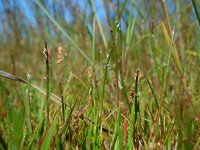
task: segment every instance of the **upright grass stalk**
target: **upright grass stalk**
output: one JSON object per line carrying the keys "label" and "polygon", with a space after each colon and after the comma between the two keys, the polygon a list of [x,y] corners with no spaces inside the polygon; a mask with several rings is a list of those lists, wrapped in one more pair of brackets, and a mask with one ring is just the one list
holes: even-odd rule
{"label": "upright grass stalk", "polygon": [[93,27],[92,40],[92,59],[94,65],[95,62],[95,29],[96,29],[95,16],[93,19]]}
{"label": "upright grass stalk", "polygon": [[175,27],[174,25],[173,30],[171,34],[171,38],[170,43],[169,53],[167,65],[166,72],[164,80],[163,89],[163,93],[162,94],[164,95],[166,87],[168,73],[169,71],[169,67],[172,53],[173,45],[174,38],[175,32]]}
{"label": "upright grass stalk", "polygon": [[135,148],[138,148],[139,144],[138,146],[139,142],[138,139],[138,135],[139,119],[140,114],[139,101],[139,95],[138,91],[139,79],[139,68],[136,69],[135,79],[135,83],[134,98],[134,109],[135,113],[134,122],[134,132],[133,137],[135,145]]}
{"label": "upright grass stalk", "polygon": [[60,90],[61,102],[62,116],[63,123],[65,123],[65,107],[63,93],[63,89],[61,81],[59,83]]}
{"label": "upright grass stalk", "polygon": [[31,93],[30,89],[31,85],[30,87],[31,83],[31,76],[28,72],[27,77],[28,84],[27,85],[26,94],[27,98],[25,104],[26,113],[28,125],[28,129],[31,134],[32,132],[31,121],[31,117],[30,112],[31,114],[30,107]]}
{"label": "upright grass stalk", "polygon": [[155,25],[153,20],[151,20],[150,23],[150,29],[151,33],[150,40],[150,45],[153,58],[153,63],[154,61],[155,68],[158,78],[160,85],[162,84],[160,78],[160,74],[158,68],[158,63],[156,59],[156,52],[155,39],[155,35],[154,31],[155,29]]}
{"label": "upright grass stalk", "polygon": [[166,0],[162,0],[162,4],[164,9],[165,14],[168,26],[168,30],[169,28],[168,32],[171,32],[172,30],[169,17],[167,7],[165,1]]}
{"label": "upright grass stalk", "polygon": [[153,86],[151,84],[149,80],[148,76],[145,76],[146,79],[152,93],[155,101],[156,106],[159,110],[158,96],[157,96]]}
{"label": "upright grass stalk", "polygon": [[110,150],[113,150],[117,142],[117,137],[118,137],[120,133],[119,134],[120,130],[121,116],[121,107],[119,106],[117,115],[117,119],[115,124],[114,131],[111,144],[110,146]]}
{"label": "upright grass stalk", "polygon": [[129,16],[128,25],[127,29],[126,40],[126,49],[129,49],[132,41],[134,28],[136,18],[134,16],[133,20],[130,14]]}
{"label": "upright grass stalk", "polygon": [[139,97],[138,93],[139,77],[139,69],[136,69],[135,77],[135,81],[134,98],[134,104],[133,102],[131,110],[130,119],[128,133],[127,149],[133,149],[133,147],[134,145],[137,150],[138,145],[138,141],[136,140],[137,138],[137,132],[138,124],[139,110],[140,112],[139,107]]}
{"label": "upright grass stalk", "polygon": [[111,55],[113,51],[112,49],[110,52],[110,53],[107,58],[105,69],[103,80],[102,91],[101,105],[101,111],[103,111],[103,104],[105,92],[105,87],[107,76],[108,69],[111,56]]}
{"label": "upright grass stalk", "polygon": [[49,77],[49,59],[48,50],[47,43],[45,40],[45,45],[44,52],[43,52],[45,56],[46,70],[46,99],[45,103],[46,111],[46,121],[47,125],[46,123],[47,127],[49,123],[49,104],[50,92]]}
{"label": "upright grass stalk", "polygon": [[13,51],[11,52],[11,56],[12,68],[12,72],[15,76],[16,73],[16,69],[15,58],[15,51]]}

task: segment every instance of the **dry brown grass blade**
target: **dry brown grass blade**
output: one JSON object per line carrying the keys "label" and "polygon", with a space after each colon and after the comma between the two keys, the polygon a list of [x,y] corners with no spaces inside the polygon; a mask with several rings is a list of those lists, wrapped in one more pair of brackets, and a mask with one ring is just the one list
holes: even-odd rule
{"label": "dry brown grass blade", "polygon": [[[164,10],[167,22],[168,27],[168,31],[163,21],[161,19],[162,28],[164,33],[165,39],[167,43],[168,46],[170,46],[170,35],[172,31],[172,29],[169,16],[168,14],[168,10],[166,5],[165,0],[162,0],[162,3]],[[180,61],[177,49],[175,43],[173,43],[174,49],[172,52],[173,58],[176,66],[178,70],[181,77],[183,76],[183,72]]]}
{"label": "dry brown grass blade", "polygon": [[[179,74],[182,76],[183,75],[183,71],[181,65],[178,53],[176,48],[175,43],[173,43],[174,49],[172,51],[173,60],[177,69],[178,69]],[[163,21],[161,19],[161,23],[162,29],[163,30],[165,39],[168,46],[169,48],[170,46],[170,36]]]}
{"label": "dry brown grass blade", "polygon": [[169,31],[170,33],[172,31],[172,27],[171,26],[169,17],[167,7],[165,1],[166,0],[162,0],[162,3],[166,17]]}

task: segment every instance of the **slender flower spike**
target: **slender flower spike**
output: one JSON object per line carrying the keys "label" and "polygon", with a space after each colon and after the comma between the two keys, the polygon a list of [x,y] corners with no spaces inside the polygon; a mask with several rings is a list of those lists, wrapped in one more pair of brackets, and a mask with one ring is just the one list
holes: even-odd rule
{"label": "slender flower spike", "polygon": [[57,58],[57,62],[55,63],[59,64],[63,62],[64,61],[64,57],[63,50],[61,45],[59,45],[57,51],[57,56],[58,54]]}

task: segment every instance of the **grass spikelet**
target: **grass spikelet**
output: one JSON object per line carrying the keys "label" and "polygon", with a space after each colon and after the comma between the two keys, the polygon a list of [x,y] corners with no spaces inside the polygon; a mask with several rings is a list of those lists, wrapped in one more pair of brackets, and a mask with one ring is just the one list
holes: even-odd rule
{"label": "grass spikelet", "polygon": [[61,45],[59,45],[57,49],[57,62],[55,63],[59,64],[63,62],[64,61],[64,57],[63,50]]}
{"label": "grass spikelet", "polygon": [[131,104],[133,104],[134,94],[134,87],[132,86],[130,90],[130,93],[128,99]]}

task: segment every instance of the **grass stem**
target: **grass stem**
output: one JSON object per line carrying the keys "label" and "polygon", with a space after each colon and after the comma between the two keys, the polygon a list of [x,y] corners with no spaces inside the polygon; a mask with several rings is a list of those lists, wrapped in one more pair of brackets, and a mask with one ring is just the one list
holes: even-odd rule
{"label": "grass stem", "polygon": [[46,103],[45,101],[46,109],[46,121],[48,127],[49,121],[49,102],[50,92],[49,77],[49,57],[47,43],[45,40],[45,46],[44,53],[45,57],[46,69]]}

